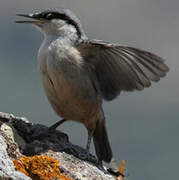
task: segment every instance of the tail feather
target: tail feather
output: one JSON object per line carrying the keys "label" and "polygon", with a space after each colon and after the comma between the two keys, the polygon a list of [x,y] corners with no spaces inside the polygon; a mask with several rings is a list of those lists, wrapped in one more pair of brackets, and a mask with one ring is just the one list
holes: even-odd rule
{"label": "tail feather", "polygon": [[113,157],[112,152],[109,141],[107,132],[104,121],[105,120],[101,121],[101,120],[97,122],[95,130],[93,135],[93,139],[95,147],[96,154],[97,156],[100,161],[104,161],[108,163],[111,161],[112,157]]}

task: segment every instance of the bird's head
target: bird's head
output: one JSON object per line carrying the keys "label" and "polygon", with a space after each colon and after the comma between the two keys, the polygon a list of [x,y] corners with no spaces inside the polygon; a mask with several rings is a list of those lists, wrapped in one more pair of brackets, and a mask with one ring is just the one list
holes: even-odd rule
{"label": "bird's head", "polygon": [[16,23],[20,23],[31,24],[35,26],[38,29],[45,35],[51,35],[64,36],[68,36],[70,39],[71,37],[70,36],[76,36],[77,38],[81,38],[85,37],[85,35],[81,26],[79,19],[68,9],[54,9],[50,10],[45,10],[45,11],[28,14],[18,14],[18,16],[22,16],[31,19],[31,20],[16,21]]}

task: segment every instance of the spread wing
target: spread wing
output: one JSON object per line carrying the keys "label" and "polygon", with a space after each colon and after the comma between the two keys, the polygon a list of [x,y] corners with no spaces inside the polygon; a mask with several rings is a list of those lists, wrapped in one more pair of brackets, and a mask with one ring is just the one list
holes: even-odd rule
{"label": "spread wing", "polygon": [[80,43],[77,47],[81,53],[85,60],[85,62],[90,64],[94,70],[96,74],[97,80],[98,80],[103,97],[106,100],[111,100],[115,98],[121,91],[126,91],[141,90],[145,87],[149,87],[151,85],[151,81],[155,81],[155,82],[159,81],[161,77],[164,77],[169,70],[168,65],[164,64],[164,60],[160,57],[156,55],[146,51],[139,49],[118,44],[112,44],[97,40],[89,40]]}

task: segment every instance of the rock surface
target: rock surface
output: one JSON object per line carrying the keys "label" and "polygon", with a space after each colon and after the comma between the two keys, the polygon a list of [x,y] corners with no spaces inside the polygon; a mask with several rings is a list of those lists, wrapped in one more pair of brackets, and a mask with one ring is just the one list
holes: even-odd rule
{"label": "rock surface", "polygon": [[64,133],[57,130],[50,132],[47,127],[39,124],[33,124],[29,122],[26,118],[18,117],[13,116],[15,115],[4,113],[0,113],[0,179],[4,180],[8,179],[25,180],[33,179],[36,180],[61,179],[65,180],[69,179],[82,180],[112,180],[116,179],[116,178],[103,170],[97,169],[97,161],[94,155],[86,156],[86,150],[73,144],[69,141],[68,136]]}
{"label": "rock surface", "polygon": [[32,179],[28,177],[27,176],[20,172],[16,171],[13,163],[9,156],[8,157],[7,148],[8,148],[6,142],[5,138],[0,134],[0,179],[3,180],[7,180],[11,179],[15,180],[19,179],[17,180],[28,180]]}

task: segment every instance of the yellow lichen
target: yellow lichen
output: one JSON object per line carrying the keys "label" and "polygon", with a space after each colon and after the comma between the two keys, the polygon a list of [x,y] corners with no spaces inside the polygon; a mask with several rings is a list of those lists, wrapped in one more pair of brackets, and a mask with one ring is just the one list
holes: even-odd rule
{"label": "yellow lichen", "polygon": [[46,180],[58,179],[63,180],[72,180],[72,178],[69,178],[64,175],[62,175],[59,169],[59,162],[58,160],[48,156],[38,155],[30,157],[26,156],[21,157],[19,160],[13,160],[13,162],[15,166],[17,171],[21,171],[22,172],[33,179]]}

